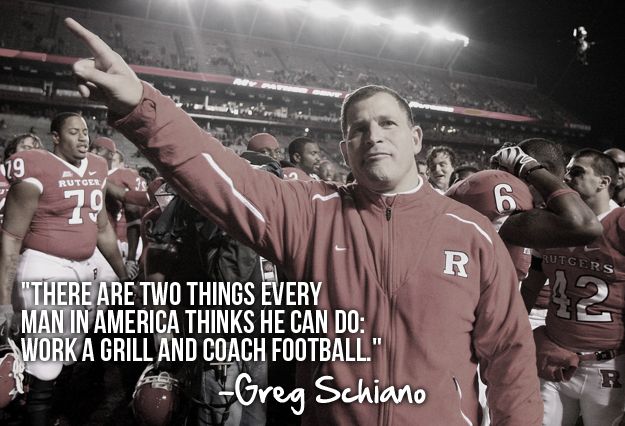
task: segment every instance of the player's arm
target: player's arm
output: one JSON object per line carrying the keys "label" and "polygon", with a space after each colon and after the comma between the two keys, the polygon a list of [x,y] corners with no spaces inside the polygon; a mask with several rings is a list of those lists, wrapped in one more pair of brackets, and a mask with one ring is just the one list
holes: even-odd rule
{"label": "player's arm", "polygon": [[125,205],[124,208],[127,224],[127,232],[128,248],[127,261],[135,262],[137,249],[139,241],[140,235],[141,211],[140,207],[132,205]]}
{"label": "player's arm", "polygon": [[131,204],[136,206],[145,207],[150,207],[150,202],[149,197],[147,191],[138,191],[133,189],[126,191],[121,201],[126,205]]}
{"label": "player's arm", "polygon": [[579,195],[550,173],[542,168],[533,172],[528,176],[527,181],[548,201],[545,209],[534,209],[514,214],[503,224],[499,231],[500,236],[508,243],[521,246],[535,248],[543,248],[585,245],[601,235],[602,227],[592,210],[585,204]]}
{"label": "player's arm", "polygon": [[527,312],[529,313],[535,305],[537,298],[544,285],[547,280],[547,276],[543,272],[543,271],[532,266],[529,270],[526,278],[522,281],[520,290]]}
{"label": "player's arm", "polygon": [[127,272],[117,244],[117,237],[108,219],[108,215],[104,207],[98,214],[97,221],[98,230],[97,243],[97,247],[108,262],[121,281],[127,280]]}
{"label": "player's arm", "polygon": [[115,184],[107,179],[105,186],[107,195],[111,196],[114,199],[118,201],[123,202],[127,191],[127,189],[121,186]]}
{"label": "player's arm", "polygon": [[307,243],[307,235],[313,221],[314,196],[324,197],[337,194],[332,187],[322,183],[285,182],[263,170],[257,170],[202,129],[172,101],[147,83],[142,83],[123,59],[99,38],[69,17],[64,23],[91,51],[93,59],[80,60],[72,67],[79,81],[78,89],[82,96],[97,99],[108,104],[112,125],[129,138],[186,200],[191,201],[198,210],[234,238],[253,248],[264,257],[280,264],[294,256],[302,256]]}
{"label": "player's arm", "polygon": [[571,189],[563,182],[545,169],[534,159],[526,154],[518,147],[509,147],[501,150],[493,157],[492,161],[532,185],[542,196],[546,203],[546,209],[535,209],[513,215],[500,227],[499,234],[507,243],[524,247],[539,248],[575,246],[587,244],[602,234],[602,227],[592,210],[583,202],[578,193]]}
{"label": "player's arm", "polygon": [[108,195],[113,197],[116,200],[121,202],[125,204],[131,204],[143,207],[149,207],[149,199],[146,191],[129,190],[121,186],[115,184],[107,180],[106,187],[106,191]]}
{"label": "player's arm", "polygon": [[22,242],[27,233],[39,202],[40,192],[37,186],[27,182],[18,182],[11,186],[6,199],[4,220],[2,227],[0,250],[0,305],[11,305],[11,295],[16,273]]}

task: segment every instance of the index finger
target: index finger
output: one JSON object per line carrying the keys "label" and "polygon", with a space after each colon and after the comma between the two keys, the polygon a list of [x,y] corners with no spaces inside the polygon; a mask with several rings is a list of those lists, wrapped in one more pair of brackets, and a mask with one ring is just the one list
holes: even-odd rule
{"label": "index finger", "polygon": [[86,44],[94,56],[105,55],[111,51],[110,47],[98,36],[84,27],[72,18],[67,17],[64,21],[66,27]]}

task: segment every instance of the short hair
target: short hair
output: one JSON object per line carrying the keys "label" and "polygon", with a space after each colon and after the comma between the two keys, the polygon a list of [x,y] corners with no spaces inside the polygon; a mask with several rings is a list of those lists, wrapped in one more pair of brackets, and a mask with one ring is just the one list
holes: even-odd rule
{"label": "short hair", "polygon": [[619,168],[623,167],[623,163],[622,161],[624,157],[625,159],[625,151],[622,150],[617,148],[612,148],[605,150],[603,153],[611,157],[617,164]]}
{"label": "short hair", "polygon": [[60,132],[61,129],[65,121],[71,117],[79,117],[85,119],[81,114],[74,112],[62,112],[55,115],[51,122],[50,127],[50,132]]}
{"label": "short hair", "polygon": [[277,140],[273,135],[266,133],[257,133],[250,138],[248,142],[247,150],[252,151],[259,152],[264,149],[275,149],[279,148],[279,144]]}
{"label": "short hair", "polygon": [[439,154],[446,154],[450,159],[452,167],[455,167],[456,163],[456,155],[453,149],[448,146],[442,145],[436,146],[431,148],[428,152],[426,156],[426,162],[428,169],[429,169],[433,161],[435,156]]}
{"label": "short hair", "polygon": [[618,154],[622,154],[625,155],[625,151],[622,150],[618,148],[610,148],[606,150],[603,153],[609,156],[614,159],[614,157],[618,155]]}
{"label": "short hair", "polygon": [[558,177],[563,177],[565,173],[565,168],[566,168],[564,152],[561,145],[553,141],[542,138],[531,138],[521,141],[518,145],[524,152],[532,157],[545,167],[549,172]]}
{"label": "short hair", "polygon": [[592,162],[591,167],[597,176],[609,176],[611,179],[610,189],[612,189],[616,183],[618,175],[618,167],[615,161],[609,156],[595,149],[589,148],[585,148],[575,152],[572,156],[571,159],[586,158],[591,158]]}
{"label": "short hair", "polygon": [[15,136],[7,142],[6,146],[4,151],[5,159],[7,159],[17,151],[17,147],[24,139],[31,138],[37,142],[42,146],[41,139],[36,135],[32,133],[23,133]]}
{"label": "short hair", "polygon": [[355,103],[369,98],[379,93],[386,93],[392,96],[397,102],[400,107],[406,114],[406,116],[410,125],[414,125],[414,120],[411,109],[407,100],[405,99],[394,90],[386,86],[376,85],[367,85],[357,89],[348,95],[344,100],[341,109],[341,128],[344,139],[347,137],[347,115],[349,110]]}
{"label": "short hair", "polygon": [[297,137],[291,141],[288,147],[289,160],[293,163],[293,157],[295,153],[302,154],[304,150],[304,147],[308,144],[317,144],[314,140],[308,137]]}
{"label": "short hair", "polygon": [[158,176],[158,172],[152,167],[148,166],[144,166],[140,168],[139,167],[138,172],[139,174],[148,184],[155,180]]}
{"label": "short hair", "polygon": [[450,184],[454,182],[459,179],[463,174],[467,174],[467,173],[471,174],[479,172],[481,170],[476,167],[469,164],[464,164],[461,166],[456,167],[449,178],[449,180]]}

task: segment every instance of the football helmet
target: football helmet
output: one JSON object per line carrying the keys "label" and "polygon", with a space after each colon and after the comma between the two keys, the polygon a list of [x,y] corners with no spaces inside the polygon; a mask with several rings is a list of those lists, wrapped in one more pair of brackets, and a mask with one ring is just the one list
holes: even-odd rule
{"label": "football helmet", "polygon": [[179,401],[180,386],[179,381],[166,371],[159,371],[153,364],[149,364],[141,375],[135,387],[133,395],[133,410],[139,424],[147,426],[162,426],[170,424],[173,416],[178,407]]}
{"label": "football helmet", "polygon": [[11,339],[6,339],[6,344],[0,345],[0,409],[7,407],[10,403],[16,397],[18,393],[24,394],[23,384],[24,378],[24,364],[20,350]]}

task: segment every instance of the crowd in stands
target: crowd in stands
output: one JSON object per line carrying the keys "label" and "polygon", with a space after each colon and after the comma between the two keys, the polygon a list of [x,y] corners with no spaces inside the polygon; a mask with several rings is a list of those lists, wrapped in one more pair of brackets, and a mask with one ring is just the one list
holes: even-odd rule
{"label": "crowd in stands", "polygon": [[[297,127],[269,126],[271,127],[238,123],[205,122],[205,129],[232,150],[239,154],[245,151],[251,136],[260,132],[268,132],[275,136],[279,144],[279,159],[288,159],[287,148],[290,141],[298,137],[306,136],[318,142],[321,153],[321,161],[330,161],[337,170],[337,174],[344,178],[348,171],[338,147],[340,139],[339,133],[313,129],[305,130]],[[448,134],[443,127],[435,125],[431,127],[424,126],[424,139],[426,147],[446,143],[453,147],[459,159],[459,164],[476,166],[481,169],[487,167],[489,158],[501,145],[491,143],[492,137],[474,134],[476,144],[463,143],[462,135],[469,135],[468,131],[461,130],[455,143],[453,139],[441,137]],[[0,113],[0,148],[16,134],[29,133],[39,136],[46,147],[50,148],[51,144],[48,137],[49,120],[55,113],[55,109],[50,108],[42,115],[42,111],[33,110],[33,115],[20,115],[15,113]],[[135,167],[143,167],[149,164],[130,142],[108,125],[105,117],[95,115],[86,121],[93,137],[102,136],[109,137],[115,141],[120,152],[124,153],[128,165]],[[501,140],[518,142],[526,137],[522,134],[511,132],[503,132],[500,136]],[[487,131],[492,135],[496,132]]]}
{"label": "crowd in stands", "polygon": [[[559,124],[579,121],[540,93],[531,85],[500,81],[477,76],[457,74],[451,75],[444,70],[427,69],[407,64],[386,62],[375,58],[364,59],[346,54],[339,56],[317,52],[318,58],[310,61],[310,48],[300,48],[289,45],[288,53],[280,53],[281,48],[272,49],[265,40],[257,40],[248,37],[238,41],[237,36],[208,32],[192,38],[190,31],[159,22],[158,29],[152,28],[157,24],[147,21],[92,11],[82,19],[87,26],[98,27],[98,21],[108,21],[113,28],[104,33],[104,39],[130,63],[190,71],[224,73],[237,77],[270,79],[276,82],[349,91],[365,84],[382,84],[394,87],[409,99],[432,104],[475,108],[491,111],[528,116]],[[1,47],[77,56],[81,53],[65,42],[68,33],[58,24],[59,16],[69,14],[60,6],[47,6],[40,4],[32,11],[27,2],[4,3],[0,7],[0,12],[21,16],[16,22],[0,29]],[[16,37],[10,34],[20,27],[31,28],[32,37]],[[142,39],[137,34],[150,34]],[[159,38],[152,40],[157,33]]]}
{"label": "crowd in stands", "polygon": [[[320,368],[345,389],[386,372],[388,384],[422,385],[434,397],[429,405],[387,404],[334,404],[327,412],[318,405],[303,411],[302,424],[367,424],[394,413],[393,425],[413,424],[416,415],[426,423],[452,424],[463,419],[469,424],[580,424],[614,424],[623,423],[622,344],[624,301],[618,289],[624,280],[625,190],[625,151],[583,149],[570,156],[558,142],[541,138],[549,129],[451,115],[431,115],[419,110],[418,127],[409,102],[387,86],[363,86],[344,99],[339,120],[330,103],[316,104],[286,96],[241,101],[240,92],[197,94],[216,116],[184,114],[195,106],[180,95],[161,95],[150,83],[140,81],[116,53],[71,19],[66,24],[94,47],[94,63],[83,59],[73,68],[81,82],[106,100],[107,108],[75,102],[73,109],[8,102],[0,109],[0,157],[6,170],[0,278],[3,289],[17,288],[15,299],[30,301],[27,283],[44,270],[54,270],[50,282],[61,282],[71,269],[79,281],[129,288],[132,282],[154,283],[145,291],[134,288],[134,301],[123,308],[107,302],[109,312],[168,314],[173,318],[188,301],[149,305],[149,293],[203,277],[214,289],[274,282],[272,303],[279,306],[279,289],[293,279],[320,279],[308,285],[322,302],[308,312],[329,313],[332,324],[340,307],[348,307],[373,329],[381,325],[386,347],[383,356],[358,363],[308,359],[298,364],[298,376],[315,377]],[[179,330],[145,332],[158,352],[179,336],[203,342],[203,359],[157,357],[155,366],[142,359],[132,363],[75,363],[103,375],[114,367],[120,369],[122,400],[141,424],[162,414],[154,407],[173,400],[164,419],[148,424],[224,424],[227,419],[255,418],[247,424],[292,425],[264,399],[248,405],[235,398],[219,399],[235,377],[265,386],[296,376],[276,360],[206,357],[217,354],[218,327],[194,332],[189,322]],[[319,65],[337,73],[329,83],[299,62],[268,50],[257,50],[257,58],[277,57],[277,79],[349,89],[368,84],[403,86],[430,102],[517,113],[567,117],[550,104],[543,109],[521,85],[495,99],[486,80],[460,77],[441,78],[433,70],[421,79],[405,66],[393,69],[343,60],[335,67],[322,59]],[[14,311],[11,292],[0,292],[0,336],[8,342],[13,368],[10,399],[0,400],[0,424],[22,415],[33,424],[65,424],[54,417],[75,416],[91,393],[62,398],[77,376],[59,360],[25,360],[27,369],[17,372],[20,359],[12,326]],[[129,48],[128,26],[116,23],[106,38],[128,60],[195,71],[207,65],[182,30],[173,31],[172,46]],[[253,73],[226,41],[211,64],[243,76]],[[194,312],[243,313],[236,306],[205,299]],[[585,383],[592,383],[596,395],[560,398]],[[251,330],[223,340],[230,349],[255,333]],[[37,35],[28,43],[57,51],[64,42],[48,45]],[[246,305],[266,324],[264,307],[253,301]],[[51,25],[45,39],[62,40]],[[241,275],[244,261],[257,275]],[[548,291],[546,306],[537,299],[542,289]],[[235,253],[235,263],[224,264],[227,252]],[[362,328],[367,342],[377,331]],[[310,303],[285,301],[285,305],[305,307]],[[333,331],[318,330],[311,334],[330,337]],[[120,424],[130,411],[112,417]],[[569,422],[559,421],[565,406]],[[156,389],[156,405],[147,397]],[[106,118],[119,118],[111,128]],[[26,313],[38,304],[26,303]],[[587,310],[589,300],[598,311]],[[223,277],[236,270],[240,276]]]}

